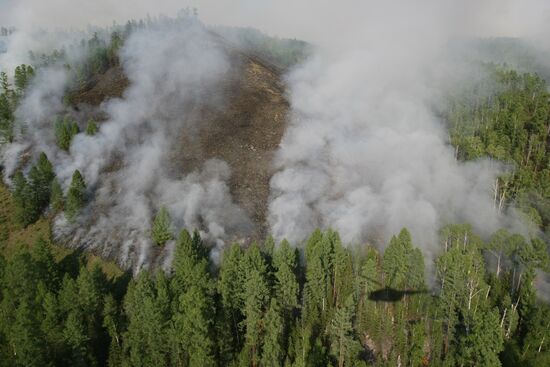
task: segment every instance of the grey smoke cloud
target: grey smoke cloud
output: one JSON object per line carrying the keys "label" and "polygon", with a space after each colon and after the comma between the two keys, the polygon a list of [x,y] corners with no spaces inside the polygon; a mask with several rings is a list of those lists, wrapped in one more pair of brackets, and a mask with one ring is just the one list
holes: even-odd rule
{"label": "grey smoke cloud", "polygon": [[[146,263],[151,247],[148,234],[151,219],[159,206],[166,206],[171,214],[176,228],[203,228],[206,241],[217,241],[220,246],[227,237],[226,230],[234,232],[248,223],[241,209],[232,203],[226,183],[230,175],[228,166],[222,161],[208,161],[197,171],[181,176],[171,170],[169,154],[186,147],[178,147],[177,136],[193,131],[193,124],[199,123],[193,115],[193,109],[200,105],[213,107],[222,102],[212,97],[214,89],[227,70],[228,62],[222,48],[212,40],[200,24],[192,23],[181,26],[167,27],[161,26],[149,30],[137,31],[126,43],[120,54],[124,69],[130,81],[130,86],[123,98],[110,101],[103,107],[110,119],[101,125],[100,133],[94,137],[78,136],[71,148],[70,161],[59,168],[58,175],[68,178],[73,169],[80,168],[92,185],[99,185],[90,210],[107,211],[87,234],[86,238],[76,238],[78,242],[98,242],[98,232],[103,233],[104,253],[116,246],[117,238],[111,238],[113,233],[123,233],[122,260],[132,258],[133,251],[138,253],[138,267]],[[122,160],[122,169],[109,174],[103,174],[103,169],[112,162],[112,156]]]}
{"label": "grey smoke cloud", "polygon": [[[233,203],[226,183],[231,174],[227,163],[217,160],[206,161],[203,166],[186,173],[173,170],[172,157],[186,148],[177,141],[183,134],[192,135],[199,121],[195,109],[216,108],[223,104],[220,94],[215,92],[219,81],[225,77],[229,64],[222,46],[210,36],[203,26],[193,19],[178,24],[153,26],[133,33],[120,51],[120,59],[130,84],[123,97],[107,101],[100,107],[108,117],[95,136],[88,136],[83,133],[76,135],[68,153],[55,147],[52,124],[53,115],[64,110],[61,101],[67,82],[66,69],[56,67],[42,69],[17,111],[19,121],[26,121],[27,127],[16,144],[9,146],[3,160],[20,157],[20,153],[28,148],[33,155],[44,150],[53,162],[59,179],[65,188],[69,185],[72,174],[76,168],[83,173],[91,194],[91,201],[78,223],[70,225],[62,215],[55,220],[54,235],[72,246],[85,247],[109,257],[116,257],[123,265],[138,268],[151,265],[152,252],[158,252],[151,243],[149,232],[152,218],[160,206],[166,206],[172,216],[175,232],[183,228],[201,228],[204,239],[222,246],[229,236],[248,226],[248,219],[242,210]],[[169,258],[173,244],[166,247],[156,261]],[[10,176],[17,163],[6,164],[6,176]]]}
{"label": "grey smoke cloud", "polygon": [[[436,231],[445,222],[468,221],[489,232],[501,226],[519,226],[514,214],[501,217],[494,212],[491,197],[492,181],[504,168],[496,162],[483,161],[464,164],[455,162],[442,121],[435,115],[433,105],[451,83],[459,63],[449,61],[445,49],[452,38],[467,36],[529,36],[543,38],[549,35],[549,3],[541,0],[392,1],[346,0],[339,2],[317,1],[250,1],[204,0],[187,4],[198,7],[202,19],[211,24],[252,25],[276,35],[306,39],[317,44],[317,55],[288,76],[289,97],[292,107],[289,126],[274,163],[280,171],[273,177],[269,221],[275,236],[299,242],[316,226],[339,228],[345,241],[358,242],[367,239],[385,239],[405,225],[410,228],[416,241],[430,254],[436,252]],[[134,34],[120,54],[132,86],[123,98],[102,105],[109,117],[96,137],[77,136],[69,155],[54,148],[51,132],[45,133],[46,116],[56,113],[65,83],[62,70],[44,70],[18,114],[37,129],[32,134],[32,146],[46,151],[56,164],[59,176],[66,186],[74,169],[81,169],[95,194],[88,217],[96,217],[94,226],[81,228],[73,242],[81,244],[104,243],[98,251],[109,255],[117,241],[124,243],[120,255],[124,259],[138,258],[143,265],[152,251],[146,232],[157,205],[167,205],[178,226],[200,226],[212,240],[221,240],[234,230],[248,226],[239,209],[232,203],[226,183],[230,173],[224,162],[214,161],[183,177],[175,177],[170,171],[166,154],[173,146],[172,138],[182,123],[194,124],[190,105],[205,101],[227,67],[223,52],[209,43],[202,30],[188,29],[184,32],[159,29]],[[0,58],[1,67],[21,60],[29,45],[50,43],[37,41],[32,32],[36,27],[81,28],[88,23],[103,25],[160,13],[173,14],[183,5],[178,1],[61,1],[20,0],[7,2],[6,11],[0,11],[0,24],[8,21],[22,30],[8,45],[10,51]],[[122,169],[109,173],[112,157],[122,157]],[[15,157],[28,146],[18,143],[4,156]],[[75,230],[58,218],[58,233]],[[54,84],[39,82],[51,77]],[[117,231],[119,238],[105,235]],[[59,101],[46,101],[53,96]]]}
{"label": "grey smoke cloud", "polygon": [[334,44],[343,42],[342,36],[348,36],[360,30],[368,21],[372,21],[378,11],[382,9],[416,8],[415,17],[430,13],[440,17],[442,8],[452,16],[446,16],[446,27],[453,22],[459,24],[464,32],[485,36],[524,36],[539,33],[544,29],[548,30],[548,22],[550,11],[550,4],[545,0],[422,0],[414,3],[403,0],[344,0],[337,2],[326,0],[254,0],[195,0],[184,2],[177,0],[165,0],[153,2],[149,0],[97,0],[93,1],[81,0],[1,0],[0,5],[0,24],[9,24],[28,30],[36,27],[81,29],[89,24],[98,25],[110,25],[114,21],[123,23],[130,18],[140,19],[149,14],[154,16],[160,14],[173,15],[184,6],[198,7],[202,19],[208,24],[219,25],[252,26],[280,36],[301,38],[315,43]]}
{"label": "grey smoke cloud", "polygon": [[479,232],[487,234],[501,227],[523,231],[519,216],[512,210],[505,216],[495,211],[491,193],[494,179],[506,169],[501,164],[487,160],[465,163],[457,162],[448,141],[448,134],[434,107],[448,89],[456,86],[455,75],[460,72],[465,77],[468,72],[460,61],[449,58],[449,43],[454,38],[469,35],[469,15],[463,7],[461,13],[453,2],[398,3],[366,2],[372,5],[362,22],[354,24],[355,32],[348,37],[341,34],[343,43],[322,52],[290,74],[288,78],[292,115],[275,162],[280,171],[272,178],[269,222],[276,238],[300,242],[316,227],[330,227],[339,230],[345,242],[360,243],[366,239],[383,244],[403,227],[409,227],[417,244],[432,258],[438,251],[437,233],[443,224],[469,221]]}

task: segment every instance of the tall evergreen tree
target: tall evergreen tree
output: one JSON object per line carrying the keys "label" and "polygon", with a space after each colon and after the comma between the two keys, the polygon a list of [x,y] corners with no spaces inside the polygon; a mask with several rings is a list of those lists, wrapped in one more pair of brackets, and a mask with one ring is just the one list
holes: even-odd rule
{"label": "tall evergreen tree", "polygon": [[280,245],[275,251],[274,258],[274,262],[276,283],[275,287],[278,304],[281,305],[287,316],[290,316],[291,311],[298,307],[299,286],[297,276],[296,278],[298,257],[296,251],[290,247],[289,241],[283,240]]}
{"label": "tall evergreen tree", "polygon": [[53,209],[53,210],[58,211],[62,210],[64,206],[64,198],[63,191],[59,182],[55,177],[52,182],[51,187],[50,202]]}
{"label": "tall evergreen tree", "polygon": [[72,180],[67,193],[65,210],[68,220],[74,220],[78,214],[85,204],[85,197],[86,185],[84,179],[79,171],[75,170],[72,177]]}
{"label": "tall evergreen tree", "polygon": [[285,344],[283,339],[284,335],[284,322],[278,302],[275,298],[272,298],[268,309],[265,316],[265,336],[262,350],[261,363],[262,367],[278,367],[282,366],[284,355],[284,348]]}
{"label": "tall evergreen tree", "polygon": [[170,217],[168,211],[165,207],[161,207],[155,217],[152,225],[151,234],[152,239],[154,243],[161,246],[165,244],[169,240],[174,239],[170,228],[171,226],[171,222]]}
{"label": "tall evergreen tree", "polygon": [[96,135],[99,130],[99,129],[96,122],[92,119],[90,119],[87,124],[85,132],[87,136],[92,136]]}
{"label": "tall evergreen tree", "polygon": [[58,119],[54,122],[54,130],[57,144],[60,149],[67,151],[69,150],[73,137],[80,131],[76,122],[72,120],[68,116],[63,119],[64,120]]}

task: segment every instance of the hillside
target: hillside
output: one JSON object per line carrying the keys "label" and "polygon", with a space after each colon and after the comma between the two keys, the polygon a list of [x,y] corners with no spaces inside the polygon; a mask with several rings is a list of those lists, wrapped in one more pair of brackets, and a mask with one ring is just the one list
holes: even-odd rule
{"label": "hillside", "polygon": [[[15,35],[41,45],[21,58],[11,41],[0,58],[0,287],[0,367],[84,366],[285,367],[550,366],[550,94],[545,46],[512,38],[457,37],[446,26],[460,24],[434,1],[429,8],[403,2],[400,6],[352,5],[355,17],[343,16],[346,27],[338,25],[339,4],[325,21],[309,14],[304,24],[317,20],[319,29],[295,35],[320,34],[310,42],[269,36],[252,28],[203,24],[196,9],[181,9],[175,17],[156,16],[52,36],[52,45],[23,29]],[[296,10],[286,8],[281,25],[288,33]],[[7,69],[4,60],[16,63]]]}
{"label": "hillside", "polygon": [[13,214],[16,210],[16,206],[9,191],[4,184],[0,184],[0,255],[7,259],[11,259],[15,255],[27,250],[32,251],[37,241],[41,238],[52,244],[52,252],[57,262],[62,263],[69,267],[71,263],[83,261],[90,270],[97,264],[105,274],[110,278],[122,276],[123,272],[114,262],[105,261],[99,257],[92,254],[73,250],[60,246],[54,244],[51,237],[51,215],[45,216],[35,223],[27,227],[23,227],[16,222]]}
{"label": "hillside", "polygon": [[[285,129],[289,105],[286,99],[284,83],[282,79],[283,70],[255,54],[244,50],[214,33],[209,33],[214,43],[223,50],[229,66],[214,88],[208,90],[209,96],[206,100],[194,101],[187,106],[178,123],[177,117],[164,164],[170,177],[178,178],[199,170],[209,161],[217,159],[227,163],[231,172],[228,185],[232,200],[241,209],[250,224],[228,234],[230,239],[249,244],[253,240],[262,240],[267,234],[266,217],[269,195],[269,183],[274,171],[272,163],[273,155],[279,145]],[[119,98],[124,99],[128,89],[132,85],[127,77],[123,66],[116,64],[99,73],[93,75],[87,83],[69,93],[66,99],[82,131],[90,117],[98,122],[99,127],[108,117],[102,107],[108,101]],[[85,246],[101,256],[112,259],[121,259],[119,242],[125,241],[121,234],[111,233],[101,237],[87,236],[83,238],[70,232],[56,233],[56,240],[71,247]],[[110,209],[107,202],[92,203],[90,211],[96,214],[86,218],[85,227],[94,227]],[[125,161],[115,156],[104,175],[113,175],[126,167]],[[162,252],[162,248],[153,248],[151,262],[156,263],[155,258]],[[210,100],[220,101],[213,105]],[[120,188],[112,187],[114,193]]]}

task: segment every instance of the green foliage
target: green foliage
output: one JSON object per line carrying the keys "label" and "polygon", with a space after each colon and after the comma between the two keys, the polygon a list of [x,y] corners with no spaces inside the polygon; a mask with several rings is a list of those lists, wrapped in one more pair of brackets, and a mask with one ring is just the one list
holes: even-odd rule
{"label": "green foliage", "polygon": [[34,75],[34,69],[29,65],[23,64],[15,68],[14,82],[16,89],[16,93],[20,95],[22,94],[27,86]]}
{"label": "green foliage", "polygon": [[90,119],[87,124],[85,132],[86,135],[90,136],[94,136],[99,130],[99,129],[96,122],[92,119]]}
{"label": "green foliage", "polygon": [[311,45],[306,42],[300,40],[279,38],[271,37],[253,28],[223,27],[217,27],[217,29],[223,36],[236,43],[243,49],[251,53],[260,55],[265,59],[281,68],[289,68],[305,61],[312,51]]}
{"label": "green foliage", "polygon": [[69,150],[73,137],[79,132],[79,128],[76,122],[68,116],[63,119],[64,120],[58,119],[54,122],[54,130],[57,144],[60,149],[67,151]]}
{"label": "green foliage", "polygon": [[[484,80],[462,95],[450,99],[447,119],[450,126],[451,143],[455,146],[457,158],[463,160],[472,160],[487,156],[513,165],[514,171],[498,178],[493,186],[495,206],[499,211],[504,210],[507,204],[515,200],[519,202],[520,209],[525,212],[527,217],[543,228],[550,223],[550,214],[543,211],[539,212],[541,205],[523,200],[528,195],[537,195],[539,203],[546,203],[550,198],[550,192],[548,184],[550,157],[547,141],[550,130],[550,95],[545,81],[539,75],[530,73],[521,73],[489,64],[486,71],[491,75],[490,80]],[[494,92],[477,94],[481,90],[487,89],[488,84]]]}
{"label": "green foliage", "polygon": [[16,67],[14,76],[15,90],[9,82],[8,74],[4,72],[0,72],[0,144],[5,143],[10,143],[13,141],[15,134],[15,111],[19,101],[24,94],[27,86],[34,75],[34,70],[32,66],[23,64]]}
{"label": "green foliage", "polygon": [[261,363],[262,366],[271,367],[276,367],[281,366],[283,361],[284,333],[284,320],[281,314],[281,311],[275,298],[272,298],[268,309],[265,316],[265,336],[262,350]]}
{"label": "green foliage", "polygon": [[170,217],[168,211],[165,207],[161,207],[154,219],[151,230],[151,237],[154,243],[160,246],[164,245],[169,240],[174,239],[170,228],[171,226],[171,222]]}
{"label": "green foliage", "polygon": [[36,205],[34,205],[33,195],[31,191],[31,188],[27,180],[21,171],[19,171],[14,175],[13,182],[13,187],[12,196],[16,205],[17,209],[15,216],[18,222],[23,226],[27,226],[37,220],[39,215]]}
{"label": "green foliage", "polygon": [[[212,267],[207,248],[197,232],[182,231],[177,241],[171,270],[166,273],[159,269],[153,275],[144,269],[120,289],[116,280],[109,281],[99,268],[89,269],[81,262],[77,272],[56,261],[47,240],[39,239],[30,253],[23,248],[7,261],[0,257],[0,361],[9,366],[69,365],[74,366],[204,366],[227,365],[260,366],[421,366],[426,365],[501,366],[545,366],[550,359],[549,324],[550,306],[537,301],[534,288],[535,270],[547,266],[547,249],[537,240],[529,240],[500,230],[485,244],[468,225],[451,225],[441,231],[441,241],[444,249],[435,262],[436,296],[424,294],[424,259],[405,229],[393,238],[382,256],[373,247],[350,249],[343,246],[336,231],[314,232],[308,240],[301,265],[298,251],[285,241],[265,251],[254,243],[245,250],[235,244],[223,250],[218,271]],[[484,256],[493,253],[502,255],[500,274],[487,272]],[[403,297],[395,300],[373,299],[372,293],[388,287],[396,292],[408,291]]]}
{"label": "green foliage", "polygon": [[331,347],[330,345],[331,354],[337,362],[338,367],[342,367],[345,365],[353,365],[360,348],[359,342],[355,339],[352,320],[353,316],[353,298],[348,298],[343,306],[336,309],[335,314],[329,326],[329,334],[331,337]]}
{"label": "green foliage", "polygon": [[73,174],[72,179],[67,194],[65,206],[65,214],[70,221],[74,220],[82,208],[84,207],[86,199],[86,185],[84,179],[79,171],[75,170]]}
{"label": "green foliage", "polygon": [[296,277],[297,275],[298,254],[296,250],[291,248],[289,243],[284,239],[274,253],[273,263],[275,270],[275,280],[276,278],[275,290],[276,298],[278,303],[282,308],[287,316],[291,314],[293,310],[299,306],[298,295],[299,297],[299,284]]}
{"label": "green foliage", "polygon": [[20,170],[13,177],[13,189],[12,194],[17,207],[16,217],[22,226],[26,226],[36,221],[44,209],[48,206],[50,199],[52,182],[55,176],[52,165],[45,154],[41,153],[37,162],[31,169],[27,179]]}
{"label": "green foliage", "polygon": [[51,189],[50,202],[54,211],[58,211],[63,210],[64,204],[64,198],[63,191],[59,182],[55,177],[51,185]]}
{"label": "green foliage", "polygon": [[7,143],[13,141],[13,135],[14,113],[14,108],[12,103],[8,94],[2,93],[0,96],[0,136],[1,140],[0,143]]}

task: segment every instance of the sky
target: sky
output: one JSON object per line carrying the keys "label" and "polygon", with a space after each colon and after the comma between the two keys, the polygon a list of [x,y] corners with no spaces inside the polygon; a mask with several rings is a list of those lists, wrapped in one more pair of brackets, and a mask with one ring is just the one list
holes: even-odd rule
{"label": "sky", "polygon": [[[141,18],[149,14],[153,16],[158,14],[173,15],[180,9],[186,6],[198,8],[201,19],[210,25],[227,25],[252,26],[273,35],[302,39],[316,43],[341,42],[334,35],[355,34],[357,25],[373,18],[372,5],[379,2],[371,0],[345,0],[339,1],[313,0],[198,0],[187,2],[172,0],[151,1],[147,0],[0,0],[0,24],[12,25],[22,29],[41,27],[52,28],[82,28],[89,24],[98,25],[110,24],[115,20],[120,23],[124,22],[129,18]],[[443,0],[461,30],[469,30],[478,35],[497,36],[509,36],[544,35],[549,28],[540,25],[550,23],[550,1],[544,0]],[[399,7],[408,2],[401,0],[388,0],[386,10]],[[431,0],[418,0],[419,8]]]}

